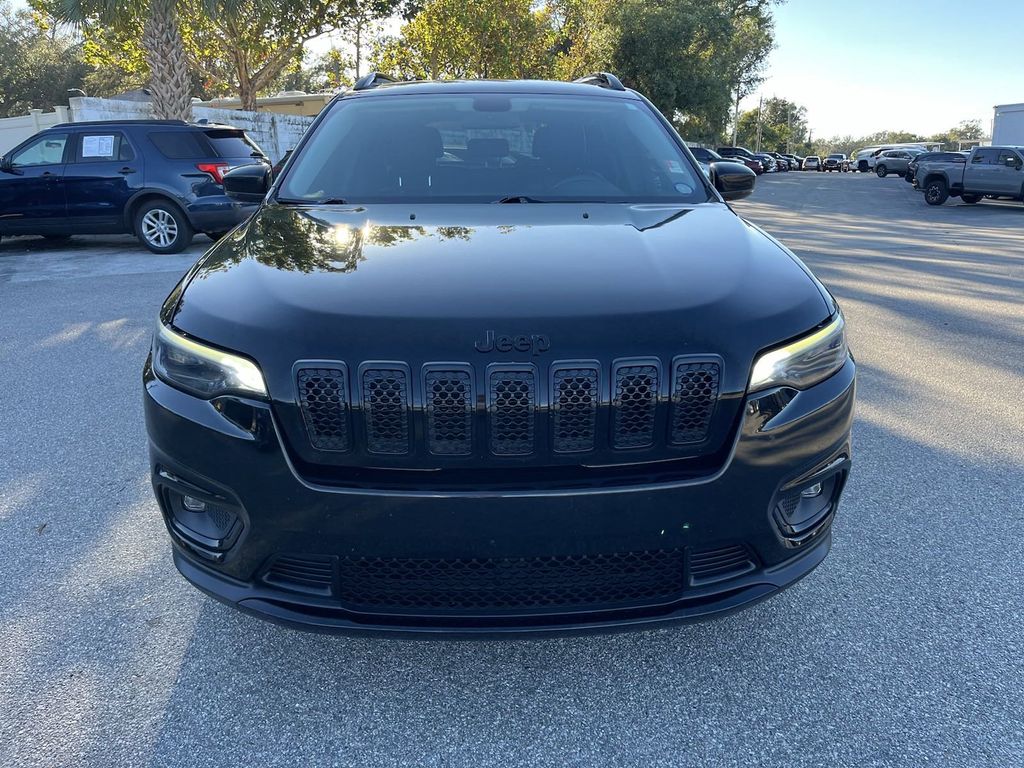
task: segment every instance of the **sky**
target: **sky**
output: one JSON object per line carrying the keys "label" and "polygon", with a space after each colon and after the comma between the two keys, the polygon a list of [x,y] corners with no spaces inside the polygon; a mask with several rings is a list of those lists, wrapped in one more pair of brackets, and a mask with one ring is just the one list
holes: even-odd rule
{"label": "sky", "polygon": [[741,110],[757,107],[758,95],[783,97],[806,107],[814,137],[861,136],[887,129],[909,131],[924,135],[937,133],[968,119],[980,119],[985,132],[990,131],[994,105],[1024,102],[1024,0],[987,0],[979,6],[960,0],[789,0],[775,9],[776,46],[765,70],[766,79],[758,91],[741,103]]}

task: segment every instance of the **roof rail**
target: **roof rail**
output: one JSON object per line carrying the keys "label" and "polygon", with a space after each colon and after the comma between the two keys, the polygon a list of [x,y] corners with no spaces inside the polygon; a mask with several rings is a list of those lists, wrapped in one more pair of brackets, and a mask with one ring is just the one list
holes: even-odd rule
{"label": "roof rail", "polygon": [[355,91],[367,90],[378,86],[384,83],[391,83],[396,82],[394,78],[379,72],[374,71],[367,74],[357,80],[351,89]]}
{"label": "roof rail", "polygon": [[614,74],[606,72],[596,72],[576,79],[572,82],[583,84],[595,85],[600,87],[618,91],[624,91],[626,90],[622,83]]}
{"label": "roof rail", "polygon": [[47,128],[65,128],[103,126],[116,124],[127,125],[162,125],[185,126],[189,124],[186,121],[173,119],[162,120],[152,119],[113,119],[109,120],[104,120],[73,122],[59,123]]}

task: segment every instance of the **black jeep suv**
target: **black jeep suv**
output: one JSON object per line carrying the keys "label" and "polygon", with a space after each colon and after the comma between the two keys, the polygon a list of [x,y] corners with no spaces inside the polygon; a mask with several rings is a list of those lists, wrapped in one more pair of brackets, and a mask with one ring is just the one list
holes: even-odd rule
{"label": "black jeep suv", "polygon": [[172,121],[138,120],[67,123],[46,129],[17,146],[0,160],[0,235],[42,235],[56,239],[78,234],[134,233],[149,250],[159,253],[176,253],[187,247],[197,231],[206,233],[215,239],[245,219],[255,208],[226,198],[222,184],[223,173],[233,167],[267,161],[261,150],[242,130],[229,126]]}
{"label": "black jeep suv", "polygon": [[153,483],[181,573],[202,590],[245,611],[281,622],[322,630],[427,633],[534,633],[652,625],[719,614],[765,599],[809,573],[829,552],[831,523],[850,468],[855,372],[837,303],[791,252],[733,212],[711,185],[667,120],[643,97],[603,73],[577,82],[389,82],[374,74],[337,98],[321,113],[276,181],[262,168],[238,168],[224,179],[228,194],[261,202],[258,211],[199,261],[165,300],[143,376]]}

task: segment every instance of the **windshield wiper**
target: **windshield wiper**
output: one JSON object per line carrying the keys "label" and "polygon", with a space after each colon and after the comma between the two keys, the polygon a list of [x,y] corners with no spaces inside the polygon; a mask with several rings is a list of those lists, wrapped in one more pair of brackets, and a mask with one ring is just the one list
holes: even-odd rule
{"label": "windshield wiper", "polygon": [[507,196],[494,201],[492,202],[495,204],[515,204],[538,203],[545,203],[547,201],[523,195],[516,195],[512,196]]}
{"label": "windshield wiper", "polygon": [[334,198],[312,199],[308,200],[304,199],[297,199],[277,197],[276,202],[287,205],[306,205],[310,206],[317,205],[344,205],[348,204],[348,200],[338,197]]}

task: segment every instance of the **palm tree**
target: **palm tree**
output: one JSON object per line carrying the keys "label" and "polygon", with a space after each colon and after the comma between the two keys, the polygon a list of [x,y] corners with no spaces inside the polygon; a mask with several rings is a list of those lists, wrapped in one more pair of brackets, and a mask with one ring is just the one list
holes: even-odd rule
{"label": "palm tree", "polygon": [[191,118],[191,86],[188,63],[178,22],[178,0],[134,0],[128,3],[105,0],[62,0],[57,10],[62,19],[77,24],[94,17],[105,23],[116,23],[128,15],[144,16],[142,41],[150,71],[150,85],[154,117],[158,119],[180,119],[187,120]]}

